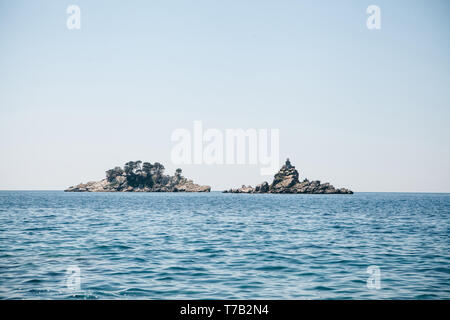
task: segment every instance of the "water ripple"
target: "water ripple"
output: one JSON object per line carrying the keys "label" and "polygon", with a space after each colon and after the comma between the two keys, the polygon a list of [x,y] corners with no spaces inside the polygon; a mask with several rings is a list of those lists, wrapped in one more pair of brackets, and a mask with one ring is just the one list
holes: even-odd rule
{"label": "water ripple", "polygon": [[[334,195],[247,195],[214,193],[207,194],[121,193],[84,193],[0,191],[0,299],[284,299],[450,299],[450,267],[449,232],[450,194],[415,194],[359,193],[350,196]],[[367,289],[367,266],[378,266],[381,271],[381,290]],[[68,271],[72,267],[79,268],[79,287],[72,276]]]}

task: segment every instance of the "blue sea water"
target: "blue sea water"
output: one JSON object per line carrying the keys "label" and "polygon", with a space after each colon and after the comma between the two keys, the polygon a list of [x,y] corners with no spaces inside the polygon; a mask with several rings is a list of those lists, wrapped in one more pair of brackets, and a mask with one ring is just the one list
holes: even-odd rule
{"label": "blue sea water", "polygon": [[[1,191],[0,196],[0,298],[5,299],[340,299],[450,299],[450,194],[357,193],[353,195],[258,195],[210,193],[206,194],[159,193],[66,193],[59,191]],[[380,269],[379,289],[367,286],[369,265]]]}

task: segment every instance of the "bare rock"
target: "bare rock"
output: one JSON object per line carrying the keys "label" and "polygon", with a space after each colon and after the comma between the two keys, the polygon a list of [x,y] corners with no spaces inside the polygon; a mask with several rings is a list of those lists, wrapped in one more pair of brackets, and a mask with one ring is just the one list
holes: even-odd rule
{"label": "bare rock", "polygon": [[275,174],[274,179],[270,186],[266,181],[254,188],[250,186],[242,186],[241,188],[224,191],[226,193],[290,193],[319,194],[354,194],[351,190],[345,188],[337,189],[329,183],[322,183],[318,180],[312,181],[305,179],[301,182],[299,180],[299,173],[287,158],[286,162],[279,171],[279,172]]}

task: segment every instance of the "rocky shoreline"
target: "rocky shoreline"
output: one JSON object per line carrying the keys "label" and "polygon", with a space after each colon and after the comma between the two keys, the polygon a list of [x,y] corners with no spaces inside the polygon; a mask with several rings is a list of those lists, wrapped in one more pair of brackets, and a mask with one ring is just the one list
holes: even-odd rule
{"label": "rocky shoreline", "polygon": [[288,158],[286,162],[279,171],[279,172],[275,174],[272,184],[270,184],[266,181],[254,187],[244,185],[240,188],[223,191],[225,193],[276,193],[299,194],[353,194],[353,191],[345,188],[336,188],[329,183],[325,183],[321,184],[319,180],[311,181],[305,179],[300,182],[299,179],[299,173],[291,163]]}
{"label": "rocky shoreline", "polygon": [[148,162],[136,161],[130,161],[125,164],[123,168],[119,167],[106,171],[106,178],[100,181],[93,181],[83,184],[83,183],[67,188],[64,192],[210,192],[211,186],[204,186],[196,184],[191,180],[181,176],[182,170],[178,168],[173,176],[164,174],[164,166],[157,162],[153,164]]}
{"label": "rocky shoreline", "polygon": [[[117,167],[106,171],[106,178],[99,181],[92,181],[72,186],[63,191],[68,192],[210,192],[212,187],[205,185],[199,185],[181,175],[182,169],[177,169],[173,176],[163,174],[165,169],[163,165],[157,162],[153,164],[148,162],[136,161],[130,161],[125,164],[123,168]],[[353,194],[353,191],[345,188],[336,188],[329,183],[322,183],[318,180],[312,181],[305,179],[299,182],[299,173],[287,158],[286,162],[274,177],[272,185],[265,181],[255,187],[243,185],[241,188],[232,189],[223,191],[223,193],[276,193],[299,194]]]}

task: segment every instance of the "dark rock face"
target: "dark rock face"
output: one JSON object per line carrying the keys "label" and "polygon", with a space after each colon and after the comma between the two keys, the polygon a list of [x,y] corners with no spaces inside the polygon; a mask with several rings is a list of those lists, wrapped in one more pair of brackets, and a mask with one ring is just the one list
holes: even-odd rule
{"label": "dark rock face", "polygon": [[257,193],[265,193],[269,192],[270,188],[269,184],[266,181],[264,182],[263,183],[256,186],[254,191]]}
{"label": "dark rock face", "polygon": [[274,180],[270,186],[267,181],[253,188],[250,186],[243,186],[240,188],[224,191],[224,193],[286,193],[321,194],[354,194],[351,190],[344,188],[337,189],[329,183],[325,183],[321,184],[320,181],[311,181],[304,179],[301,183],[299,180],[299,176],[298,172],[288,159],[276,175],[275,173]]}
{"label": "dark rock face", "polygon": [[137,162],[130,161],[125,164],[124,168],[118,167],[106,171],[106,178],[100,181],[92,181],[87,183],[69,187],[65,192],[210,192],[210,186],[203,186],[194,184],[192,180],[187,179],[181,175],[181,169],[177,169],[174,176],[164,175],[164,166],[157,162],[153,164],[147,162],[135,161]]}

